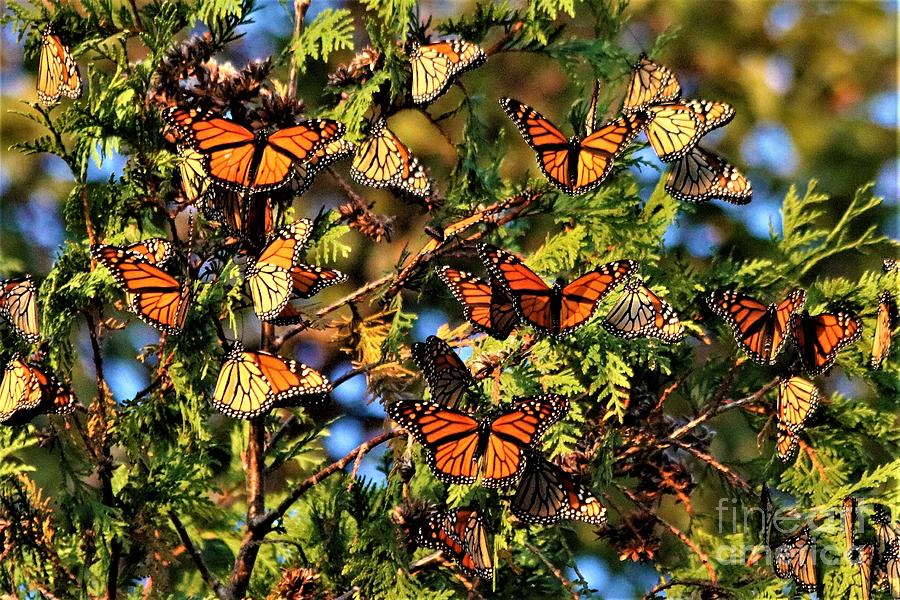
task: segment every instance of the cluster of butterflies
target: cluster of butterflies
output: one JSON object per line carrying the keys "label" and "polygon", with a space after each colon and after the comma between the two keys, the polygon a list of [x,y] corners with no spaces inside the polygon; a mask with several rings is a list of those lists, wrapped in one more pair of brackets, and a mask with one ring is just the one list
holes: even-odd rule
{"label": "cluster of butterflies", "polygon": [[[806,423],[821,402],[821,395],[813,383],[797,374],[800,370],[813,377],[826,372],[833,366],[838,352],[860,338],[862,331],[862,322],[856,315],[845,311],[828,312],[812,315],[802,309],[806,300],[806,291],[796,288],[780,303],[767,305],[748,295],[737,290],[717,290],[709,296],[707,302],[712,312],[724,318],[732,328],[736,343],[753,362],[764,366],[776,364],[779,355],[790,338],[797,350],[800,366],[789,365],[790,374],[780,380],[776,415],[776,454],[785,464],[793,460],[799,448],[799,437]],[[891,294],[885,290],[881,296],[876,315],[874,339],[870,362],[872,369],[879,369],[890,351],[892,330],[897,324],[897,306]]]}
{"label": "cluster of butterflies", "polygon": [[588,323],[608,294],[624,283],[624,292],[603,320],[603,326],[610,332],[623,338],[654,337],[669,343],[683,340],[683,327],[672,307],[644,285],[643,279],[633,275],[639,264],[628,259],[604,264],[568,283],[558,279],[551,287],[516,256],[490,244],[478,244],[478,253],[489,274],[488,281],[471,273],[446,266],[439,268],[438,275],[463,307],[465,317],[478,329],[500,340],[506,339],[519,323],[526,323],[542,334],[555,338],[566,336]]}
{"label": "cluster of butterflies", "polygon": [[[887,590],[892,598],[900,598],[900,538],[898,534],[897,523],[893,521],[890,510],[882,504],[873,504],[871,520],[874,524],[874,539],[861,541],[857,537],[857,525],[863,522],[858,511],[858,500],[851,496],[844,499],[840,511],[840,518],[848,557],[851,563],[857,566],[860,576],[859,595],[864,600],[869,600],[874,590]],[[809,524],[804,524],[790,535],[775,548],[773,560],[774,571],[778,577],[793,580],[799,591],[808,593],[819,592],[816,545]],[[768,502],[768,492],[764,489],[763,501],[764,535],[769,538],[772,527],[772,514]]]}

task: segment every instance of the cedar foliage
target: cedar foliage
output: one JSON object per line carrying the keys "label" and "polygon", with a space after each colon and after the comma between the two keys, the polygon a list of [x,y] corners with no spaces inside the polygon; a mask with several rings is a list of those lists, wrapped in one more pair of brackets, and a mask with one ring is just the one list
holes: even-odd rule
{"label": "cedar foliage", "polygon": [[[448,224],[482,206],[518,196],[530,198],[527,212],[486,236],[507,249],[526,252],[528,265],[544,276],[573,275],[617,257],[640,260],[643,279],[678,310],[690,339],[672,347],[647,339],[622,341],[593,323],[561,341],[533,340],[525,327],[504,342],[478,336],[466,325],[445,327],[440,334],[474,350],[473,370],[485,369],[478,402],[484,407],[511,396],[552,391],[573,398],[571,413],[545,436],[544,450],[584,473],[610,508],[611,525],[598,533],[611,555],[647,559],[663,577],[692,581],[718,576],[714,586],[739,597],[778,597],[784,586],[766,562],[726,562],[715,551],[724,544],[758,551],[758,530],[717,533],[712,498],[735,498],[754,506],[763,482],[790,496],[799,512],[833,510],[847,494],[879,497],[886,505],[900,506],[900,433],[896,426],[900,381],[897,346],[879,373],[867,368],[874,312],[881,289],[897,289],[897,275],[867,272],[855,280],[817,276],[816,264],[843,252],[882,253],[888,241],[875,229],[855,225],[882,201],[861,188],[833,227],[821,225],[830,198],[813,184],[792,188],[783,201],[781,235],[773,233],[756,259],[740,260],[721,255],[703,270],[662,246],[663,235],[680,213],[705,209],[677,203],[659,185],[645,202],[628,167],[638,162],[628,154],[600,189],[573,199],[558,192],[543,179],[503,178],[500,159],[518,139],[507,126],[501,136],[487,117],[497,101],[466,87],[451,115],[464,121],[454,169],[436,180],[444,205],[432,215],[434,224]],[[352,478],[352,457],[334,474],[306,487],[304,480],[328,465],[321,448],[332,420],[302,409],[272,412],[261,425],[272,446],[266,457],[266,508],[271,511],[300,486],[304,491],[275,519],[248,518],[245,457],[251,425],[215,414],[206,400],[222,359],[215,319],[237,338],[246,309],[238,267],[230,259],[214,284],[196,283],[185,333],[145,347],[141,355],[153,384],[133,398],[113,398],[101,379],[70,419],[42,418],[25,428],[0,428],[0,590],[37,597],[149,597],[462,598],[470,582],[435,563],[411,574],[409,565],[429,552],[408,547],[397,524],[397,508],[409,497],[439,504],[480,503],[495,534],[496,580],[478,584],[480,593],[494,597],[556,597],[589,592],[584,581],[561,578],[590,529],[570,524],[527,528],[510,522],[502,497],[476,486],[443,486],[431,475],[415,445],[411,480],[402,437],[385,457],[386,489]],[[253,0],[154,1],[139,6],[84,0],[78,6],[55,2],[11,4],[5,16],[25,42],[26,61],[36,62],[41,29],[51,19],[84,66],[85,96],[51,110],[24,104],[15,111],[46,129],[46,135],[17,144],[22,153],[53,153],[64,160],[75,181],[62,209],[67,237],[40,289],[45,360],[65,380],[76,365],[75,333],[86,326],[100,345],[120,318],[120,292],[104,269],[90,269],[89,236],[111,245],[174,235],[178,193],[174,147],[161,136],[160,106],[184,93],[176,84],[180,67],[200,65],[241,37],[241,27],[255,17]],[[681,428],[703,410],[765,390],[740,421],[733,412],[717,417],[744,431],[763,432],[774,406],[773,371],[742,360],[725,325],[700,304],[710,289],[742,287],[769,299],[796,285],[808,289],[810,312],[838,305],[855,310],[865,321],[863,340],[839,355],[838,367],[864,387],[859,399],[833,392],[803,435],[806,445],[793,467],[774,459],[769,428],[755,457],[720,444],[709,462],[715,419],[685,431]],[[322,10],[270,60],[237,69],[228,92],[214,92],[212,102],[236,110],[248,102],[271,109],[284,94],[287,68],[303,75],[323,67],[337,50],[363,51],[361,27],[369,42],[367,62],[333,71],[324,90],[304,90],[303,101],[281,110],[339,119],[354,142],[363,138],[370,107],[406,109],[409,72],[401,40],[424,37],[426,29],[412,0],[364,0],[362,15],[344,9]],[[479,2],[472,10],[429,25],[499,52],[539,53],[556,62],[585,93],[568,115],[577,132],[582,128],[594,79],[606,90],[623,82],[633,57],[612,42],[625,22],[625,3],[532,0],[519,9],[506,2]],[[422,295],[449,296],[427,267],[399,294],[386,293],[394,272],[346,309],[312,317],[315,343],[332,345],[366,372],[370,397],[382,402],[423,389],[409,358],[410,333]],[[354,247],[345,236],[368,207],[354,214],[324,210],[309,255],[311,262],[334,260],[377,249]],[[826,597],[855,595],[856,570],[845,562],[823,572]],[[114,150],[129,159],[123,172],[103,182],[87,182],[88,162]],[[205,257],[223,243],[223,234],[200,220],[192,251]],[[250,577],[240,580],[235,564],[253,533],[262,531]],[[37,488],[33,463],[39,454],[56,465],[52,488]],[[576,13],[592,25],[592,35],[576,37],[565,26]],[[28,349],[3,329],[1,359]],[[821,542],[840,544],[840,530],[832,522],[815,531]],[[180,43],[173,42],[200,22],[210,34]],[[549,226],[541,242],[528,236],[536,219]],[[618,100],[604,90],[599,103],[614,109]],[[447,303],[456,325],[460,308]]]}

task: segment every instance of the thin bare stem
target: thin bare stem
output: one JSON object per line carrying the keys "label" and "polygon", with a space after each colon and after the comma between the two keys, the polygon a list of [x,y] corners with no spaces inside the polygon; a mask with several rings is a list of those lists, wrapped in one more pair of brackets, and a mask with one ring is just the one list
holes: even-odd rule
{"label": "thin bare stem", "polygon": [[780,378],[776,377],[769,381],[758,390],[752,394],[743,398],[723,403],[714,400],[696,417],[674,431],[669,436],[668,440],[676,440],[706,421],[713,417],[732,409],[758,400],[767,392],[778,384]]}
{"label": "thin bare stem", "polygon": [[225,597],[226,590],[216,576],[211,572],[203,559],[202,554],[193,543],[184,525],[174,513],[170,513],[170,519],[186,550],[193,560],[202,578],[219,598]]}
{"label": "thin bare stem", "polygon": [[568,592],[573,600],[580,600],[580,596],[571,583],[559,569],[548,559],[540,551],[537,547],[528,542],[524,542],[525,547],[529,549],[534,554],[539,558]]}
{"label": "thin bare stem", "polygon": [[[294,0],[294,27],[291,42],[293,44],[299,43],[299,39],[302,32],[303,23],[305,15],[311,4],[311,0]],[[289,80],[287,94],[290,99],[296,98],[297,86],[297,79],[298,73],[296,57],[292,55],[289,76]]]}

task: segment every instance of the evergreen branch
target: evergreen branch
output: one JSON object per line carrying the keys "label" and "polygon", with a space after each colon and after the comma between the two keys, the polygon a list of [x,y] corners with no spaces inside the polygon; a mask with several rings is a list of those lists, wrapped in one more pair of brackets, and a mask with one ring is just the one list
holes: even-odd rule
{"label": "evergreen branch", "polygon": [[[306,14],[311,4],[311,0],[294,0],[294,26],[292,40],[295,44],[299,40],[302,32],[303,22]],[[298,62],[296,58],[296,52],[292,55],[287,92],[288,99],[295,99],[297,91]]]}
{"label": "evergreen branch", "polygon": [[697,458],[721,473],[730,481],[737,486],[747,490],[752,489],[749,483],[736,473],[715,459],[712,455],[702,451],[690,445],[680,441],[675,441],[674,444],[690,453]]}
{"label": "evergreen branch", "polygon": [[754,393],[738,400],[734,400],[723,404],[714,399],[702,413],[671,433],[666,441],[676,440],[706,421],[715,416],[732,409],[759,400],[762,396],[779,383],[781,377],[775,377],[764,385]]}
{"label": "evergreen branch", "polygon": [[554,576],[569,593],[573,600],[580,600],[580,596],[577,591],[573,588],[572,583],[565,576],[539,549],[529,542],[525,541],[523,545],[539,558],[551,572]]}
{"label": "evergreen branch", "polygon": [[186,550],[193,560],[201,577],[219,598],[226,598],[226,589],[214,574],[210,571],[203,558],[202,554],[193,543],[184,525],[173,511],[169,513],[170,519]]}

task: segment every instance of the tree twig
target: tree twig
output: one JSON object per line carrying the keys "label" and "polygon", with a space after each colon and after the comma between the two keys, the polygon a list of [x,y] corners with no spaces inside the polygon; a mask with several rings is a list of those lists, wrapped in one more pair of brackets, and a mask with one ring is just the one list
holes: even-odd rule
{"label": "tree twig", "polygon": [[743,398],[720,404],[718,401],[714,401],[709,404],[705,410],[692,420],[678,428],[669,435],[668,440],[675,440],[681,437],[685,434],[711,418],[732,409],[758,400],[771,389],[777,385],[780,379],[779,377],[775,377],[764,385],[758,390],[752,394]]}
{"label": "tree twig", "polygon": [[[291,44],[297,44],[301,35],[303,23],[305,15],[311,4],[311,0],[294,0],[294,23],[293,34],[291,40]],[[290,99],[295,99],[297,90],[297,77],[298,73],[296,57],[292,54],[287,94]]]}
{"label": "tree twig", "polygon": [[573,600],[580,600],[580,596],[571,583],[559,569],[548,559],[547,559],[539,549],[527,541],[523,543],[527,548],[540,559],[562,585],[569,593]]}
{"label": "tree twig", "polygon": [[211,572],[203,559],[202,554],[193,543],[184,525],[174,512],[170,512],[170,519],[186,550],[193,560],[201,577],[214,592],[218,596],[221,598],[225,597],[226,590],[216,576]]}

